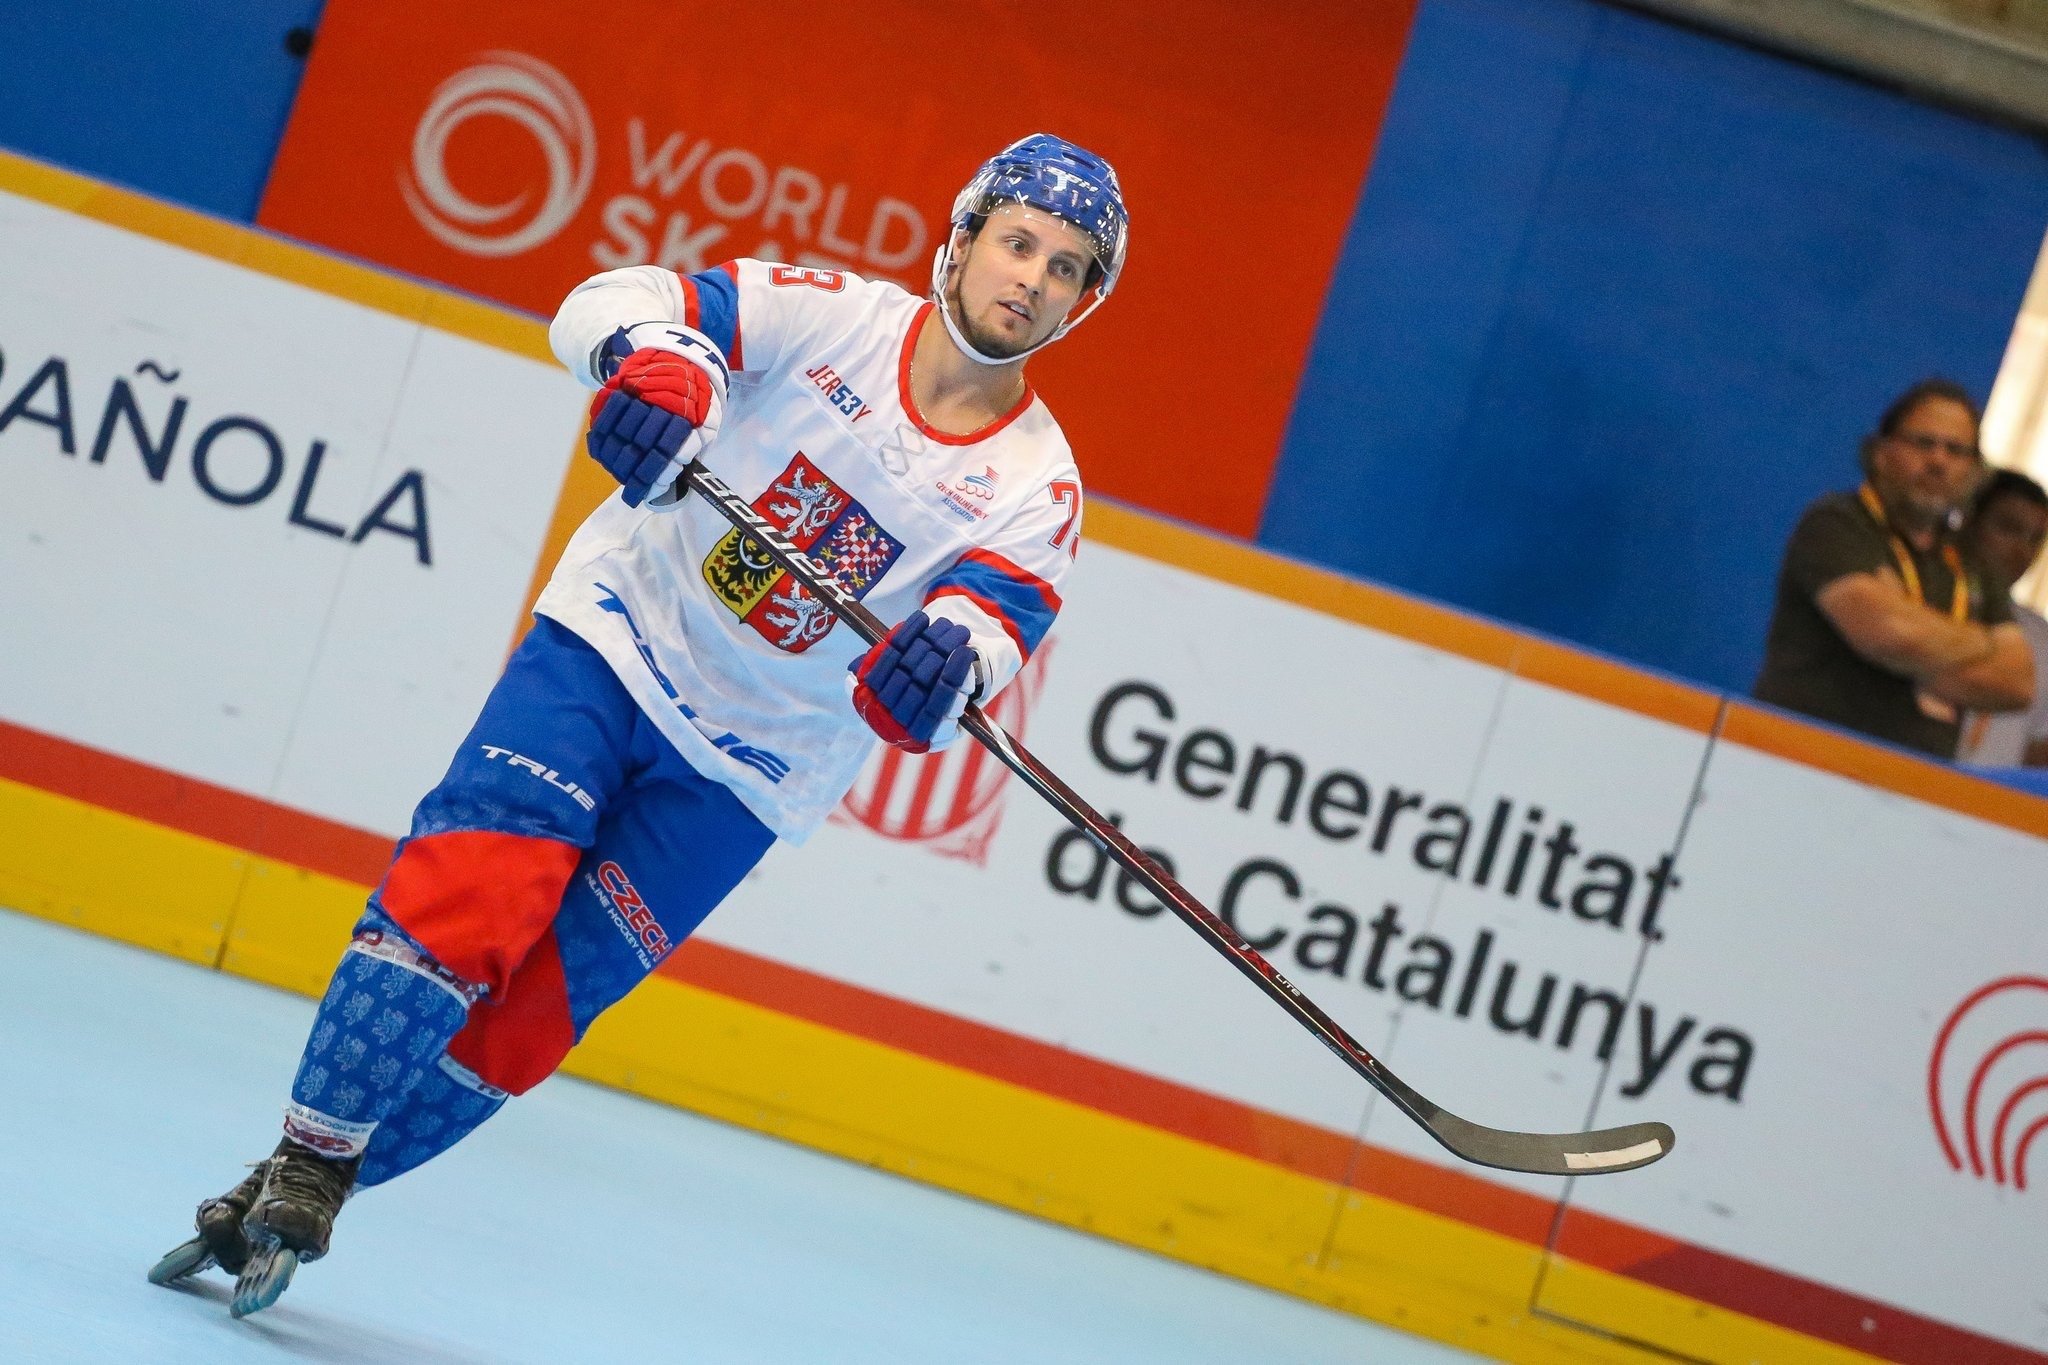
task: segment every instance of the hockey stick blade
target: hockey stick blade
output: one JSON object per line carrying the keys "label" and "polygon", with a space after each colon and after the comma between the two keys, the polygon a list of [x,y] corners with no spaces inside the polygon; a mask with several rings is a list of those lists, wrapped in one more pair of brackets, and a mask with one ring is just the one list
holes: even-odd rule
{"label": "hockey stick blade", "polygon": [[1570,1134],[1538,1134],[1492,1129],[1440,1110],[1436,1120],[1423,1125],[1443,1146],[1468,1162],[1521,1173],[1564,1176],[1615,1173],[1643,1167],[1670,1153],[1675,1144],[1675,1133],[1662,1122],[1640,1122],[1616,1128]]}
{"label": "hockey stick blade", "polygon": [[[1475,1164],[1538,1175],[1590,1175],[1634,1169],[1659,1159],[1670,1151],[1676,1138],[1667,1124],[1643,1123],[1580,1134],[1541,1134],[1494,1129],[1465,1120],[1421,1096],[1380,1063],[1243,939],[1232,925],[1218,917],[972,703],[961,718],[961,728],[978,741],[1258,987],[1455,1156]],[[889,628],[798,548],[775,526],[700,463],[691,463],[679,478],[870,645],[885,639]]]}
{"label": "hockey stick blade", "polygon": [[1547,1134],[1502,1130],[1471,1122],[1435,1105],[1375,1062],[1377,1086],[1446,1149],[1470,1163],[1521,1173],[1564,1176],[1615,1173],[1645,1166],[1668,1154],[1675,1145],[1675,1132],[1663,1122],[1643,1122],[1590,1132]]}

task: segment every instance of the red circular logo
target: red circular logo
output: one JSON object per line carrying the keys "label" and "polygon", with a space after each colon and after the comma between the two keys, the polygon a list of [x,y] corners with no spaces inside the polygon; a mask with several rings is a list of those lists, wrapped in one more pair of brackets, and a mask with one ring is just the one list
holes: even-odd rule
{"label": "red circular logo", "polygon": [[2027,1160],[2031,1146],[2048,1128],[2048,977],[2012,976],[1992,981],[1968,995],[1953,1010],[1938,1034],[1929,1064],[1928,1099],[1936,1134],[1950,1167],[2021,1190],[2027,1187]]}

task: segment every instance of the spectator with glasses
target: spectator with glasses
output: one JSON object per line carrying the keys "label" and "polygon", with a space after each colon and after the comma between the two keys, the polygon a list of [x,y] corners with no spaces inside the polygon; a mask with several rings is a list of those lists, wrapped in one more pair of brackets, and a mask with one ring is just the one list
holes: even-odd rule
{"label": "spectator with glasses", "polygon": [[1854,492],[1828,493],[1807,508],[1786,547],[1756,697],[1762,701],[1945,759],[1955,757],[1964,709],[1990,713],[2024,709],[2034,697],[2032,652],[2013,618],[2006,587],[1966,558],[1952,523],[1983,475],[1976,406],[1964,389],[1948,380],[1930,379],[1911,386],[1889,406],[1860,450],[1864,483]]}

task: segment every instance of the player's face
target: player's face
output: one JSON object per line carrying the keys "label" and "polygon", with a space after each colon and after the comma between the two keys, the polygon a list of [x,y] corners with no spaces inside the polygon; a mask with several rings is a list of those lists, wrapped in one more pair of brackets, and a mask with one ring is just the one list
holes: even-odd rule
{"label": "player's face", "polygon": [[1975,548],[1987,571],[2008,587],[2023,577],[2048,541],[2048,510],[2017,496],[1997,496],[1974,521],[1973,534]]}
{"label": "player's face", "polygon": [[1982,465],[1977,450],[1977,426],[1966,406],[1946,398],[1927,398],[1911,409],[1894,433],[1879,440],[1872,456],[1872,473],[1877,492],[1889,507],[1918,514],[1925,520],[1938,520],[1965,500],[1981,475]]}
{"label": "player's face", "polygon": [[1012,202],[992,210],[978,235],[956,244],[951,296],[963,334],[984,355],[1002,358],[1018,355],[1045,339],[1064,319],[1082,295],[1094,256],[1088,237],[1075,226],[1033,207]]}

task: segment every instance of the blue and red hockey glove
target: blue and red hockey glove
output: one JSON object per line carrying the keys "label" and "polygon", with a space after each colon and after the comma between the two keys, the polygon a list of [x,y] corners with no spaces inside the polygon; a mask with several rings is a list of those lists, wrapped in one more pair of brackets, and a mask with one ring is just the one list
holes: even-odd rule
{"label": "blue and red hockey glove", "polygon": [[912,753],[923,753],[949,742],[957,732],[957,721],[980,688],[979,660],[966,627],[918,611],[903,621],[886,638],[848,666],[853,679],[853,704],[858,715],[888,744]]}
{"label": "blue and red hockey glove", "polygon": [[621,483],[626,505],[671,505],[674,480],[716,434],[722,417],[726,372],[724,361],[704,337],[679,325],[650,323],[614,332],[598,362],[606,381],[592,401],[586,445],[592,457]]}

